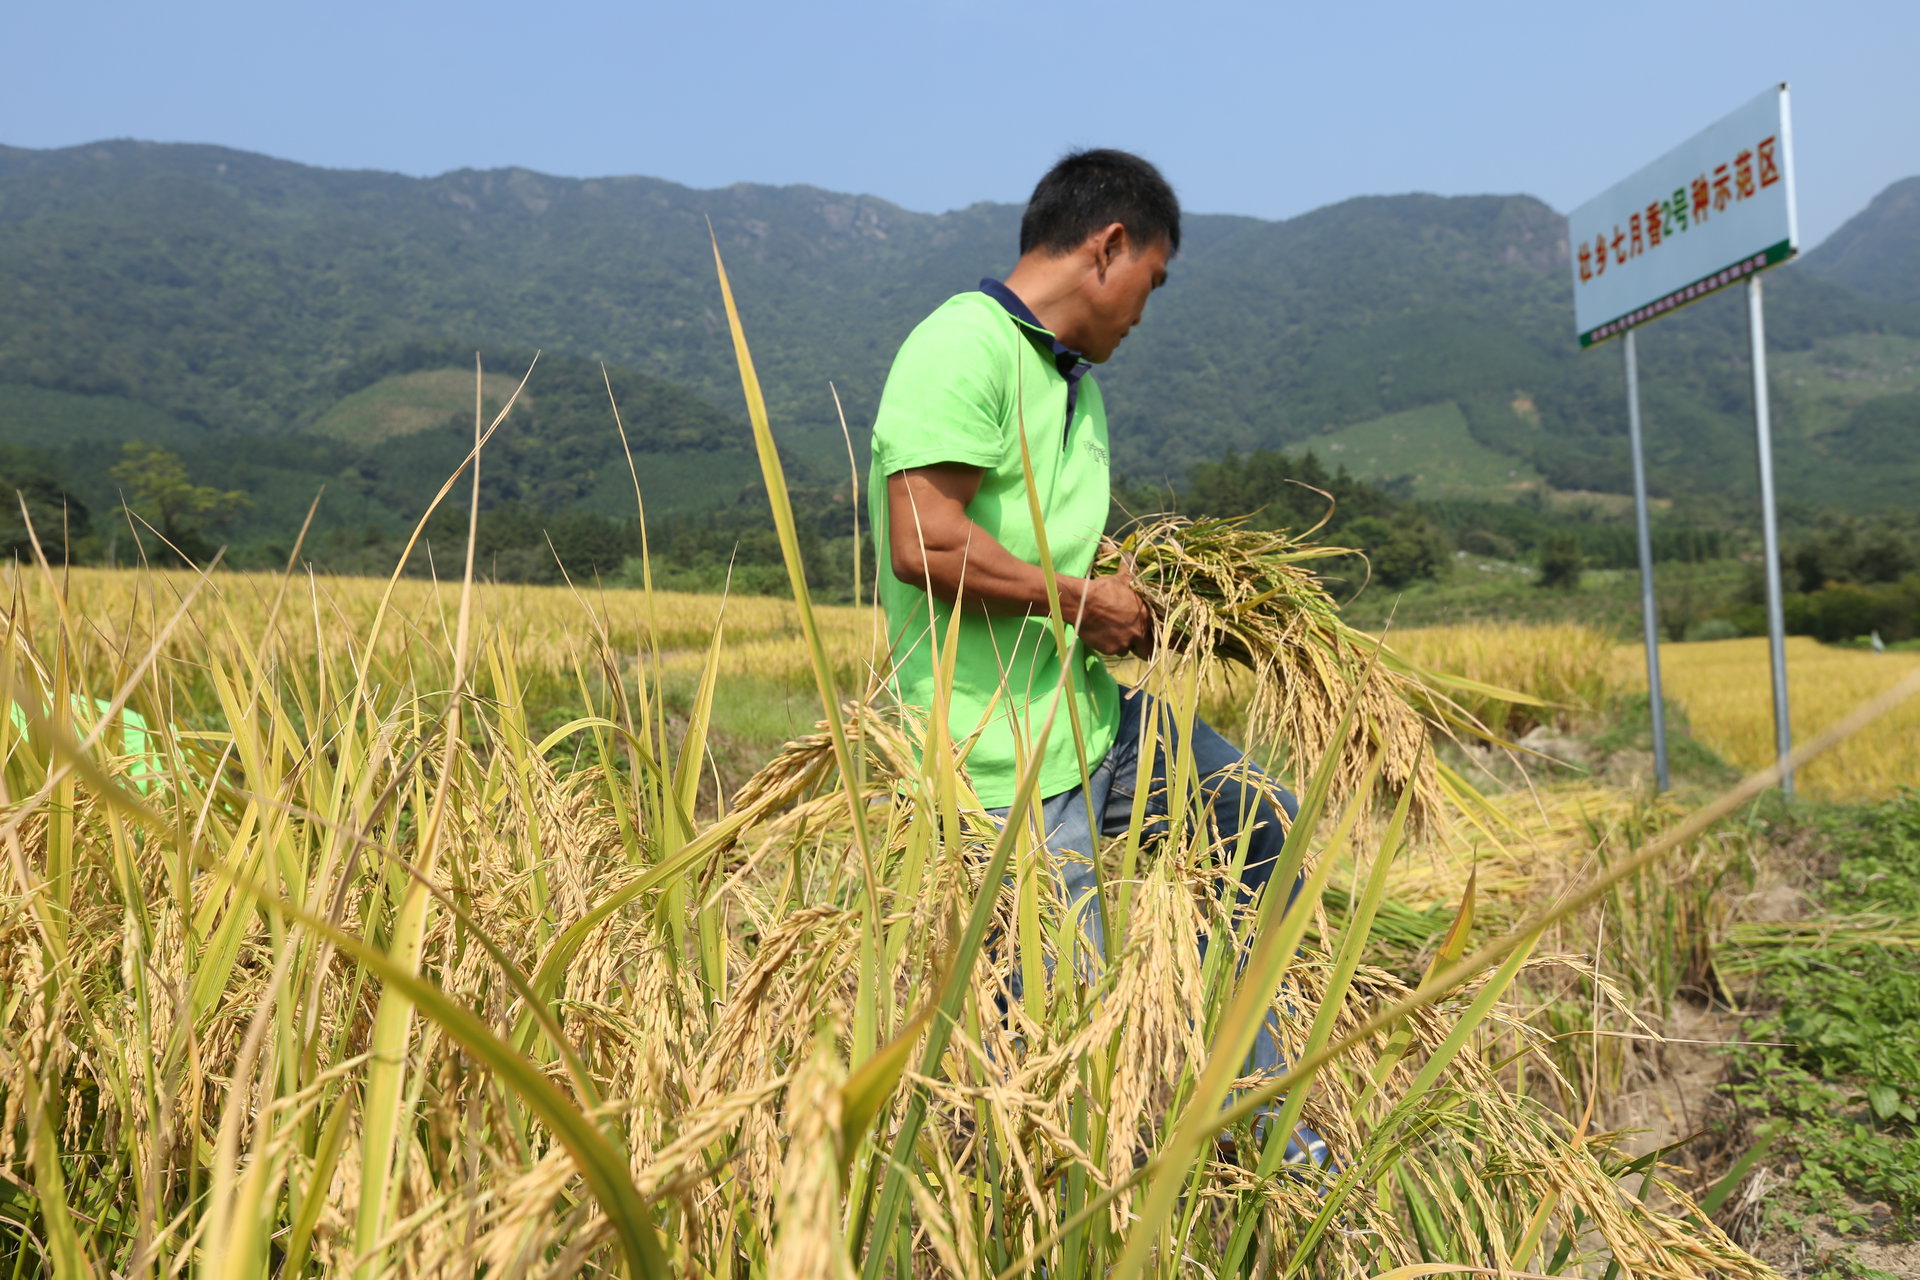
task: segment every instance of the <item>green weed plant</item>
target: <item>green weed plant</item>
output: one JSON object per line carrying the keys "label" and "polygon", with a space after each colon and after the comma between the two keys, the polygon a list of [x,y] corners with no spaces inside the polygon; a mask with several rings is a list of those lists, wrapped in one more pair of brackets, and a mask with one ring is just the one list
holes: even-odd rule
{"label": "green weed plant", "polygon": [[1899,1221],[1920,1222],[1920,1002],[1920,791],[1907,790],[1894,800],[1830,813],[1820,825],[1837,852],[1832,873],[1816,892],[1817,914],[1804,921],[1737,928],[1724,966],[1732,977],[1752,983],[1753,997],[1769,1011],[1747,1023],[1742,1044],[1732,1054],[1729,1095],[1741,1110],[1784,1138],[1782,1153],[1794,1160],[1793,1186],[1811,1210],[1830,1215],[1842,1230],[1864,1228],[1868,1221],[1856,1205],[1884,1202]]}

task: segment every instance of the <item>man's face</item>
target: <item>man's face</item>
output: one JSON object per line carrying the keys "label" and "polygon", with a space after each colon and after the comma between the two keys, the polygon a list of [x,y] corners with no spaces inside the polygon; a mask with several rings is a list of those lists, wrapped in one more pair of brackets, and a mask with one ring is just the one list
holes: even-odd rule
{"label": "man's face", "polygon": [[1138,250],[1122,247],[1107,264],[1103,278],[1095,280],[1089,300],[1090,313],[1083,353],[1093,363],[1105,362],[1140,319],[1150,294],[1166,281],[1171,247],[1165,237]]}

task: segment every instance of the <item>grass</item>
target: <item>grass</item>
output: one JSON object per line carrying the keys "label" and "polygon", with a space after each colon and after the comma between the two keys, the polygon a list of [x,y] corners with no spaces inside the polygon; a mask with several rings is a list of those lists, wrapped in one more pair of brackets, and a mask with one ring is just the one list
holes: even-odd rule
{"label": "grass", "polygon": [[[447,368],[416,371],[388,376],[340,399],[313,423],[311,431],[360,444],[371,444],[390,438],[442,426],[472,406],[473,376],[469,370]],[[505,403],[514,391],[517,379],[497,372],[485,377],[484,392],[495,404]],[[517,406],[522,412],[533,409],[531,397],[521,396]]]}
{"label": "grass", "polygon": [[[1224,852],[1192,821],[1155,846],[1128,832],[1111,853],[1135,859],[1107,916],[1114,954],[1084,977],[1070,964],[1005,1001],[1012,956],[1059,954],[1074,937],[1022,810],[1036,799],[1030,769],[1003,829],[978,812],[947,728],[864,699],[872,617],[811,606],[764,408],[729,298],[745,389],[796,599],[718,602],[645,593],[341,583],[295,577],[16,573],[0,639],[0,674],[25,726],[0,718],[0,1094],[0,1233],[16,1275],[1014,1276],[1411,1275],[1443,1271],[1766,1275],[1651,1165],[1631,1161],[1586,1116],[1600,1076],[1567,1074],[1605,1005],[1625,1017],[1677,979],[1552,950],[1586,946],[1598,919],[1672,937],[1671,956],[1710,929],[1685,916],[1725,851],[1719,823],[1765,787],[1763,776],[1693,812],[1590,805],[1527,839],[1521,814],[1466,808],[1430,902],[1456,925],[1404,974],[1385,929],[1408,852],[1410,788],[1383,814],[1366,784],[1338,803],[1339,753],[1293,755],[1301,807],[1274,880],[1306,877],[1296,906],[1277,894],[1243,910],[1216,892]],[[709,785],[716,710],[741,688],[808,679],[821,723],[728,797]],[[1343,1170],[1286,1174],[1246,1126],[1261,1106],[1328,1134]],[[138,758],[113,719],[76,711],[75,691],[132,707],[155,732]],[[1273,1025],[1292,1065],[1270,1076],[1240,1074],[1259,1026]],[[1198,700],[1198,668],[1169,661],[1151,676],[1179,715]],[[1494,875],[1558,846],[1558,871],[1522,896]],[[1559,1024],[1541,994],[1549,972],[1587,984]],[[1175,812],[1194,797],[1176,768]]]}
{"label": "grass", "polygon": [[1545,487],[1541,475],[1526,462],[1489,448],[1472,437],[1463,411],[1450,402],[1395,413],[1316,436],[1304,443],[1331,468],[1344,467],[1357,478],[1379,482],[1411,477],[1413,497],[1423,499],[1464,497],[1511,500],[1527,489]]}

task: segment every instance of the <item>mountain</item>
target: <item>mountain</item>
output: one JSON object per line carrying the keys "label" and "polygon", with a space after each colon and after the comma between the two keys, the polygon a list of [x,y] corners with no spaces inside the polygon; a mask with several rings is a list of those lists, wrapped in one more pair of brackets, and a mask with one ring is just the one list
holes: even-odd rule
{"label": "mountain", "polygon": [[1867,208],[1852,218],[1805,258],[1806,270],[1874,297],[1905,304],[1920,305],[1920,175],[1896,183],[1877,195]]}
{"label": "mountain", "polygon": [[[642,462],[682,501],[712,501],[750,482],[738,385],[714,279],[709,224],[727,263],[779,434],[802,478],[831,485],[847,464],[830,382],[860,447],[894,348],[941,299],[1011,266],[1019,209],[987,203],[936,216],[808,187],[695,190],[652,178],[561,179],[516,169],[421,178],[316,169],[226,149],[117,141],[47,152],[0,147],[0,438],[18,440],[24,424],[90,422],[126,437],[158,416],[217,452],[248,448],[358,450],[343,482],[395,451],[393,423],[441,423],[422,390],[482,348],[496,373],[542,349],[566,390],[528,387],[539,426],[519,447],[528,466],[543,452],[551,401],[566,402],[568,448],[604,441],[555,492],[607,496],[625,476],[582,374],[604,360],[636,389],[629,426],[658,406],[666,416]],[[1229,449],[1308,448],[1424,495],[1627,488],[1620,358],[1574,344],[1563,218],[1531,196],[1357,198],[1286,221],[1191,215],[1172,281],[1102,379],[1114,420],[1116,467],[1139,480],[1174,480]],[[1920,391],[1920,303],[1895,287],[1911,256],[1893,207],[1827,266],[1828,250],[1770,274],[1766,285],[1777,448],[1785,497],[1812,502],[1895,503],[1920,483],[1914,428],[1901,407]],[[1743,303],[1720,295],[1651,327],[1639,345],[1654,486],[1670,495],[1746,495],[1755,485]],[[1834,240],[1889,202],[1890,191]]]}
{"label": "mountain", "polygon": [[709,216],[727,256],[761,373],[787,425],[843,452],[826,382],[835,377],[871,401],[897,340],[932,304],[977,280],[982,263],[1004,269],[1017,212],[989,207],[943,218],[907,213],[875,200],[813,190],[742,187],[706,193],[643,177],[575,182],[516,170],[416,180],[387,174],[319,170],[218,148],[116,142],[57,151],[0,150],[0,380],[133,397],[224,431],[281,431],[308,424],[351,389],[367,359],[420,338],[523,351],[542,349],[617,363],[690,387],[733,414],[741,399],[714,278]]}

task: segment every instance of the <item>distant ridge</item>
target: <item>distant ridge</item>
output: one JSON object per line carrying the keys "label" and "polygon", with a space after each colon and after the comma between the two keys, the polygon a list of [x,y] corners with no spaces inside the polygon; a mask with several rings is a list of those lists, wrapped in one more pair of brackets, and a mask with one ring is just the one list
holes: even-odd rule
{"label": "distant ridge", "polygon": [[[828,382],[834,383],[861,442],[894,348],[939,300],[1011,265],[1019,210],[989,203],[935,216],[817,188],[740,185],[702,192],[650,177],[559,179],[518,168],[428,177],[312,168],[219,147],[113,141],[47,152],[0,146],[0,384],[125,397],[220,435],[303,432],[411,345],[549,352],[613,364],[690,390],[738,424],[740,396],[713,280],[708,218],[727,261],[783,443],[797,469],[827,483],[846,467]],[[1562,216],[1529,196],[1356,198],[1286,221],[1193,215],[1169,287],[1102,378],[1114,416],[1116,466],[1137,479],[1181,481],[1191,465],[1235,448],[1331,446],[1334,433],[1430,406],[1452,406],[1491,475],[1537,476],[1558,488],[1620,490],[1627,485],[1618,356],[1575,350]],[[1790,500],[1898,501],[1920,478],[1892,409],[1861,410],[1920,388],[1920,236],[1906,232],[1920,179],[1893,187],[1816,253],[1769,278],[1769,334],[1777,357],[1779,462]],[[1741,307],[1716,298],[1660,323],[1642,345],[1654,483],[1665,493],[1740,494],[1753,486]],[[1395,454],[1373,448],[1368,465],[1392,479]],[[1418,488],[1421,462],[1410,454],[1405,475]]]}

